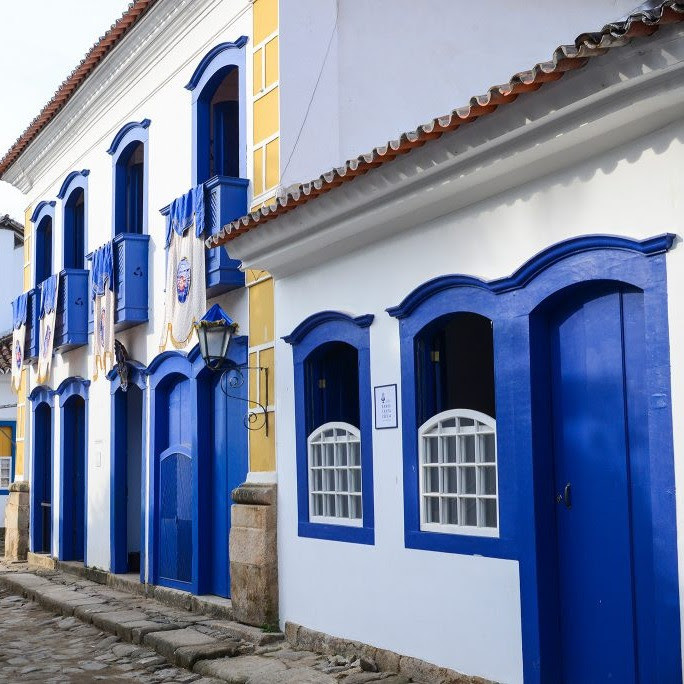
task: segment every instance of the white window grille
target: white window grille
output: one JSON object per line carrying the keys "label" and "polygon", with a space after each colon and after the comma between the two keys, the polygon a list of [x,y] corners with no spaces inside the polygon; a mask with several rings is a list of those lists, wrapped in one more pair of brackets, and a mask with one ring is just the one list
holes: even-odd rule
{"label": "white window grille", "polygon": [[484,536],[498,536],[498,493],[496,447],[496,420],[482,413],[466,409],[456,409],[443,412],[429,419],[419,428],[420,488],[421,530]]}
{"label": "white window grille", "polygon": [[0,457],[0,489],[8,489],[11,482],[11,457]]}
{"label": "white window grille", "polygon": [[308,453],[310,521],[313,522],[362,526],[362,483],[360,434],[359,430],[350,424],[339,422],[330,422],[316,429],[308,438]]}

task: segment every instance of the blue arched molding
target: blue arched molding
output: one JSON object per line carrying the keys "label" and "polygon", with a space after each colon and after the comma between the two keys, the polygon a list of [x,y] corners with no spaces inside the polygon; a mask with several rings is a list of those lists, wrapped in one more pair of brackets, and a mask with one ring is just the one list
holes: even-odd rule
{"label": "blue arched molding", "polygon": [[490,281],[485,281],[468,275],[452,275],[440,276],[421,285],[413,291],[398,305],[387,309],[391,317],[403,318],[411,314],[419,304],[439,292],[458,287],[471,287],[480,288],[496,293],[502,293],[522,288],[533,279],[555,263],[571,255],[604,249],[629,251],[649,256],[666,252],[672,245],[676,236],[672,234],[664,234],[640,241],[617,236],[597,235],[580,236],[556,244],[542,251],[530,259],[510,276]]}
{"label": "blue arched molding", "polygon": [[[75,396],[80,397],[84,403],[84,433],[83,437],[85,450],[84,455],[84,519],[83,523],[84,535],[84,553],[83,564],[87,567],[88,511],[88,445],[88,415],[89,411],[88,398],[88,389],[91,381],[78,376],[66,378],[52,393],[59,398],[60,436],[59,513],[58,527],[59,531],[58,548],[58,556],[60,560],[70,560],[74,557],[69,554],[75,552],[67,541],[70,537],[72,525],[72,509],[65,506],[65,483],[64,476],[68,458],[73,458],[73,454],[67,452],[65,425],[65,406],[68,400]],[[64,558],[67,554],[70,558]]]}
{"label": "blue arched molding", "polygon": [[[373,545],[375,540],[374,525],[373,462],[372,439],[372,408],[370,374],[370,326],[375,316],[370,314],[355,317],[336,311],[322,311],[308,317],[297,326],[290,335],[282,338],[293,347],[295,408],[298,521],[298,536]],[[361,442],[362,509],[363,527],[310,522],[309,511],[308,436],[307,432],[305,363],[307,359],[318,347],[330,342],[343,342],[357,349],[359,376],[359,410]]]}
{"label": "blue arched molding", "polygon": [[216,86],[215,82],[226,69],[233,67],[238,68],[239,116],[240,178],[247,178],[246,151],[247,147],[246,134],[246,54],[245,47],[248,41],[247,36],[240,36],[235,42],[223,42],[209,50],[199,63],[185,87],[192,93],[192,184],[197,186],[198,178],[207,176],[203,179],[208,181],[208,168],[209,162],[203,147],[198,146],[198,140],[208,134],[209,118],[209,103],[204,101],[203,95],[206,90]]}
{"label": "blue arched molding", "polygon": [[[127,405],[122,414],[121,405],[117,406],[117,393],[121,387],[121,380],[116,365],[106,375],[110,382],[111,405],[110,416],[111,423],[110,436],[110,569],[114,574],[128,571],[127,527],[128,515],[126,496],[118,496],[128,485],[126,442],[127,436],[126,417]],[[142,391],[141,460],[140,482],[141,488],[140,534],[140,580],[143,585],[147,581],[145,561],[146,536],[145,513],[146,508],[147,438],[147,370],[139,361],[127,361],[129,387],[134,384]]]}
{"label": "blue arched molding", "polygon": [[71,194],[79,189],[83,191],[83,244],[84,248],[83,261],[85,267],[85,247],[88,243],[88,177],[91,172],[87,169],[70,172],[65,178],[57,195],[58,199],[63,200],[62,205],[62,228],[63,232],[62,247],[62,267],[66,269],[67,255],[67,246],[69,242],[67,232],[74,229],[73,224],[70,224],[67,212],[70,202]]}
{"label": "blue arched molding", "polygon": [[[34,388],[29,395],[33,416],[32,424],[31,455],[31,473],[32,485],[30,489],[30,549],[35,552],[39,551],[39,541],[38,534],[42,529],[42,519],[43,513],[38,488],[35,484],[37,475],[36,445],[38,441],[36,433],[35,413],[39,406],[43,404],[50,408],[51,412],[50,419],[50,435],[40,435],[51,447],[49,460],[50,478],[49,486],[51,502],[54,502],[54,483],[51,476],[54,471],[54,416],[52,412],[54,405],[53,393],[51,389],[45,386],[39,385]],[[51,555],[54,548],[54,537],[52,533],[53,515],[49,515],[50,534],[52,542]],[[41,472],[40,476],[45,477],[46,474]]]}
{"label": "blue arched molding", "polygon": [[308,335],[319,326],[334,322],[352,323],[360,328],[365,328],[371,325],[374,319],[374,314],[368,314],[356,317],[351,316],[342,312],[327,310],[313,314],[297,325],[295,329],[288,335],[281,338],[290,345],[298,344]]}
{"label": "blue arched molding", "polygon": [[146,118],[139,122],[129,122],[123,125],[114,137],[110,146],[106,152],[112,156],[112,236],[115,237],[117,233],[117,227],[116,223],[117,213],[123,215],[125,208],[125,191],[122,186],[125,182],[125,176],[122,183],[122,174],[117,172],[120,160],[124,165],[127,152],[133,144],[142,143],[144,152],[143,201],[143,219],[142,234],[148,234],[148,194],[149,172],[149,128],[152,120]]}
{"label": "blue arched molding", "polygon": [[139,122],[129,122],[123,125],[115,135],[110,146],[107,150],[107,153],[114,156],[120,153],[120,148],[127,145],[131,140],[140,140],[141,131],[148,129],[151,123],[150,119],[146,118]]}
{"label": "blue arched molding", "polygon": [[203,79],[204,74],[210,67],[213,61],[219,57],[223,52],[242,48],[247,44],[248,40],[247,36],[242,35],[235,42],[225,42],[215,46],[202,58],[185,87],[189,91],[194,91]]}
{"label": "blue arched molding", "polygon": [[42,216],[48,215],[54,217],[54,207],[57,205],[55,200],[50,201],[40,201],[36,206],[31,216],[30,220],[32,223],[36,223],[44,217]]}
{"label": "blue arched molding", "polygon": [[73,189],[71,185],[73,181],[78,181],[74,184],[74,188],[77,187],[85,188],[84,180],[91,172],[87,169],[82,169],[84,170],[70,172],[65,178],[57,195],[58,200],[64,199],[66,195],[70,193]]}
{"label": "blue arched molding", "polygon": [[[149,425],[149,470],[147,477],[149,485],[148,518],[146,541],[141,553],[141,572],[143,561],[147,565],[146,582],[159,583],[157,563],[158,553],[155,521],[157,516],[158,462],[159,442],[168,426],[164,400],[159,401],[158,393],[165,383],[174,377],[184,377],[191,382],[191,400],[186,417],[192,424],[193,443],[190,450],[196,455],[201,438],[198,427],[207,407],[202,406],[200,384],[208,379],[212,371],[207,370],[198,345],[188,353],[177,351],[166,351],[155,357],[147,368],[149,383],[150,420]],[[193,492],[193,561],[192,580],[191,584],[168,582],[168,586],[185,589],[195,593],[202,589],[201,563],[210,542],[207,536],[207,530],[197,522],[205,513],[208,502],[196,488]],[[247,336],[237,336],[231,340],[228,359],[237,365],[245,365],[247,361]],[[246,457],[246,427],[240,436],[245,440],[244,448]],[[194,459],[193,468],[200,468],[198,459]],[[195,482],[202,482],[195,470]]]}
{"label": "blue arched molding", "polygon": [[[399,320],[402,389],[401,394],[405,546],[409,548],[513,560],[519,563],[524,681],[544,682],[560,656],[549,642],[559,619],[547,590],[546,565],[538,560],[549,555],[543,521],[536,508],[544,498],[539,470],[541,444],[546,444],[548,427],[540,424],[536,414],[546,380],[538,362],[540,351],[533,344],[536,330],[546,323],[538,315],[559,295],[579,286],[590,288],[610,283],[642,291],[646,324],[644,349],[629,355],[644,365],[628,371],[646,379],[644,394],[650,401],[639,430],[641,442],[634,459],[650,453],[649,484],[639,490],[643,505],[650,509],[653,531],[642,517],[633,521],[640,539],[652,538],[658,549],[652,555],[635,553],[635,591],[639,596],[663,597],[649,602],[650,628],[640,630],[638,663],[658,681],[681,681],[676,517],[675,507],[666,268],[666,251],[673,245],[674,235],[660,235],[644,241],[608,236],[588,236],[566,241],[541,252],[508,278],[487,282],[458,274],[436,278],[415,289],[400,305],[387,310]],[[493,321],[500,530],[497,538],[420,531],[415,346],[416,336],[433,321],[456,312],[472,312],[486,316]]]}

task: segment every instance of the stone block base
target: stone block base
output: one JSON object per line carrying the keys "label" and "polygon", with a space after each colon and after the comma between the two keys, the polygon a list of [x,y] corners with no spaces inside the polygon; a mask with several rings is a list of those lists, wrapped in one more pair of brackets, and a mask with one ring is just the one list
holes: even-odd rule
{"label": "stone block base", "polygon": [[361,658],[368,662],[370,669],[397,673],[415,681],[426,682],[433,684],[492,684],[490,680],[475,676],[464,675],[448,668],[440,667],[417,658],[401,655],[389,650],[378,648],[364,643],[333,636],[286,621],[285,628],[285,638],[294,648],[329,655],[342,655],[351,659]]}
{"label": "stone block base", "polygon": [[5,559],[12,561],[24,561],[27,557],[29,542],[29,518],[30,514],[29,487],[29,482],[15,482],[10,485],[9,492],[9,498],[5,510]]}
{"label": "stone block base", "polygon": [[245,483],[232,492],[231,525],[229,548],[231,583],[231,598],[235,620],[259,627],[277,625],[278,615],[277,543],[276,534],[276,485]]}

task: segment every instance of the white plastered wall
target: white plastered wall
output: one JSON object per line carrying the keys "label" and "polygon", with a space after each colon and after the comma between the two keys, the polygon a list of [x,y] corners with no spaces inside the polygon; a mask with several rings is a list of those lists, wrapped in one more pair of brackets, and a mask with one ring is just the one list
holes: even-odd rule
{"label": "white plastered wall", "polygon": [[[276,280],[277,398],[279,508],[280,618],[342,637],[367,642],[471,674],[506,682],[522,682],[522,654],[519,580],[517,562],[404,549],[401,429],[373,431],[375,546],[298,538],[291,347],[280,339],[310,314],[329,308],[355,315],[374,313],[371,331],[371,385],[400,383],[398,323],[384,312],[424,281],[443,274],[462,273],[490,280],[509,275],[537,252],[564,239],[583,234],[615,234],[641,239],[668,232],[684,234],[681,191],[684,181],[684,124],[676,123],[578,165],[370,245],[363,249]],[[684,318],[679,294],[684,286],[684,251],[679,243],[667,255],[676,484],[684,477],[684,435],[678,417],[684,408]],[[684,526],[684,506],[677,500],[677,520]]]}

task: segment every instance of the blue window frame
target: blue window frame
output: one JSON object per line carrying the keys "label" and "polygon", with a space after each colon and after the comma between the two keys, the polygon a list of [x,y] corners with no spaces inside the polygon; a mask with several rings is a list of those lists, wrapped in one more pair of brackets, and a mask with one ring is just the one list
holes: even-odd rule
{"label": "blue window frame", "polygon": [[57,196],[63,203],[63,269],[85,269],[87,209],[87,178],[90,170],[85,169],[67,175]]}
{"label": "blue window frame", "polygon": [[193,128],[193,164],[192,171],[193,185],[197,185],[217,176],[236,177],[246,177],[245,94],[245,46],[248,40],[244,35],[233,42],[221,43],[210,50],[199,63],[186,87],[192,94]]}
{"label": "blue window frame", "polygon": [[[9,494],[9,485],[14,481],[15,473],[16,445],[16,421],[0,421],[0,440],[2,440],[2,444],[0,444],[0,494]],[[6,482],[7,486],[3,486]]]}
{"label": "blue window frame", "polygon": [[295,377],[296,449],[297,466],[298,530],[299,536],[367,544],[374,544],[373,470],[372,461],[372,418],[370,376],[370,341],[369,328],[374,316],[368,315],[353,318],[343,313],[327,311],[308,317],[284,340],[292,345]]}
{"label": "blue window frame", "polygon": [[115,136],[108,151],[113,160],[113,236],[123,233],[147,234],[147,221],[148,151],[148,129],[151,123],[148,118],[140,122],[131,122],[124,125]]}
{"label": "blue window frame", "polygon": [[[550,331],[563,306],[577,298],[601,297],[606,288],[624,299],[624,333],[631,345],[622,348],[626,380],[619,385],[630,389],[624,408],[629,416],[629,487],[639,487],[634,502],[632,537],[637,666],[641,677],[661,681],[681,680],[680,637],[670,382],[665,252],[672,246],[674,235],[662,235],[642,241],[610,236],[583,236],[555,245],[530,260],[510,277],[487,282],[467,276],[452,275],[436,278],[417,288],[388,312],[399,321],[402,386],[402,428],[405,547],[516,560],[520,576],[524,681],[556,681],[563,647],[557,634],[559,610],[556,537],[557,513],[552,459],[559,433],[549,414],[550,375],[559,373],[549,360],[557,352]],[[420,509],[418,420],[426,400],[417,396],[421,335],[443,317],[455,314],[477,314],[493,321],[493,334],[499,511],[499,534],[497,538],[442,533],[421,529]],[[561,418],[572,421],[572,412]]]}
{"label": "blue window frame", "polygon": [[34,285],[38,286],[53,273],[53,234],[55,201],[40,201],[36,207],[31,217],[31,221],[34,225],[35,245],[34,249],[35,277]]}

